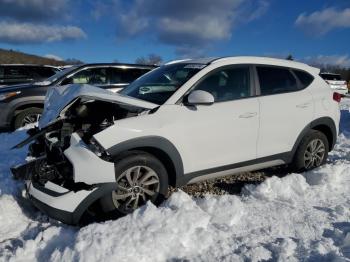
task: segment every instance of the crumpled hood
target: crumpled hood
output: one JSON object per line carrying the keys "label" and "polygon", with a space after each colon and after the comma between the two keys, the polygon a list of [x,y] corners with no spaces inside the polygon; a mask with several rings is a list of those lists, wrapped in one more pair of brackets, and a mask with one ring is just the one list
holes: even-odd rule
{"label": "crumpled hood", "polygon": [[60,117],[60,113],[70,104],[74,101],[79,98],[84,98],[98,100],[107,101],[120,104],[133,106],[146,109],[152,109],[159,106],[158,105],[142,100],[126,96],[96,87],[90,85],[82,84],[70,84],[72,85],[60,86],[55,86],[49,89],[46,96],[44,110],[39,122],[39,128],[41,129]]}

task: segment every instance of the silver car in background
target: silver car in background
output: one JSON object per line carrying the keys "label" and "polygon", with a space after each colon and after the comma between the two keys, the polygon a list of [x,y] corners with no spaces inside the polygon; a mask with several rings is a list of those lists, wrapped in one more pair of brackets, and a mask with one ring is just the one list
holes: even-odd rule
{"label": "silver car in background", "polygon": [[327,82],[330,87],[339,93],[343,94],[347,94],[348,92],[347,82],[343,79],[342,78],[340,74],[330,73],[321,73],[320,76]]}

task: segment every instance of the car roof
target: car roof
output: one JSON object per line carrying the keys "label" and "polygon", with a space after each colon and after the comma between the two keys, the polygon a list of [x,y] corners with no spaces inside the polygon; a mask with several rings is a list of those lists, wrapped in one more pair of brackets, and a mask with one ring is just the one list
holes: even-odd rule
{"label": "car roof", "polygon": [[121,63],[83,63],[85,64],[77,65],[78,68],[85,67],[91,67],[108,66],[112,66],[125,67],[142,68],[152,69],[158,67],[157,65],[145,65],[139,64]]}
{"label": "car roof", "polygon": [[289,67],[304,70],[311,72],[315,74],[319,74],[320,69],[313,67],[303,63],[289,60],[285,59],[272,58],[268,57],[244,56],[234,56],[230,57],[213,57],[197,59],[186,59],[173,61],[166,64],[181,63],[207,64],[206,65],[218,63],[237,64],[252,64],[271,65]]}
{"label": "car roof", "polygon": [[58,68],[59,66],[48,65],[34,64],[0,64],[0,66],[21,66],[36,67],[47,67],[54,68]]}

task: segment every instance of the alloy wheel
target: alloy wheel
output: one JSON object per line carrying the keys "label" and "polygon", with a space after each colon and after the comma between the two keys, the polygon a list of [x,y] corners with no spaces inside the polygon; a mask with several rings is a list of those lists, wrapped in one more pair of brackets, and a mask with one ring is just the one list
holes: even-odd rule
{"label": "alloy wheel", "polygon": [[158,195],[160,186],[160,181],[158,176],[156,172],[152,169],[146,166],[135,166],[128,169],[121,174],[117,179],[117,190],[112,192],[112,198],[114,206],[121,212],[126,214],[131,212],[144,204],[149,200],[153,199]]}
{"label": "alloy wheel", "polygon": [[22,127],[23,127],[29,124],[37,123],[39,120],[41,116],[41,114],[30,114],[25,116],[22,122]]}
{"label": "alloy wheel", "polygon": [[318,139],[314,139],[309,142],[309,143],[306,148],[304,155],[304,165],[305,169],[311,169],[317,167],[321,165],[324,159],[326,151],[325,150],[325,146],[322,140]]}

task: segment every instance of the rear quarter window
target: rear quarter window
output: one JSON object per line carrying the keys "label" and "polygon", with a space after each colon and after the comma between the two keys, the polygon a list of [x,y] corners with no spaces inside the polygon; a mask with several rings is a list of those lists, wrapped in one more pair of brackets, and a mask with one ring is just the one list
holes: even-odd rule
{"label": "rear quarter window", "polygon": [[293,70],[294,73],[299,80],[302,86],[301,85],[301,89],[305,88],[311,84],[313,82],[314,78],[313,76],[306,72],[299,70]]}

